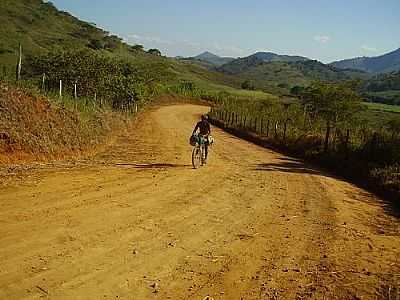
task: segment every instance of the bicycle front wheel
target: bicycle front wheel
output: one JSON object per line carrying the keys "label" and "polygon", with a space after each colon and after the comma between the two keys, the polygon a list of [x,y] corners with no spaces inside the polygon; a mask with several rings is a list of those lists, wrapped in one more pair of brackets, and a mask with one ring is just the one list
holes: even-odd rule
{"label": "bicycle front wheel", "polygon": [[192,155],[192,164],[194,169],[196,169],[200,167],[202,162],[202,155],[200,147],[196,146],[193,150]]}

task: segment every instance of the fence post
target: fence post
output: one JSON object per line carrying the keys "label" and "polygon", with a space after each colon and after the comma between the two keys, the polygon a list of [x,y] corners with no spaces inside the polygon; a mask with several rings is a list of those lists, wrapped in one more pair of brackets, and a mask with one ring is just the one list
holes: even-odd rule
{"label": "fence post", "polygon": [[328,152],[329,146],[330,133],[331,127],[330,128],[330,123],[328,120],[327,125],[326,133],[325,137],[324,150],[325,153]]}
{"label": "fence post", "polygon": [[16,70],[16,81],[19,81],[21,78],[22,62],[22,46],[20,42],[19,44],[19,56],[17,65]]}
{"label": "fence post", "polygon": [[77,99],[77,83],[74,83],[74,97],[76,101]]}
{"label": "fence post", "polygon": [[349,149],[350,133],[350,129],[347,129],[345,143],[345,151],[346,159],[348,159],[349,153]]}
{"label": "fence post", "polygon": [[378,144],[378,136],[377,132],[374,132],[371,142],[370,155],[370,160],[374,160],[376,157],[376,152]]}
{"label": "fence post", "polygon": [[42,78],[42,92],[46,91],[45,90],[45,85],[46,75],[47,74],[43,73]]}
{"label": "fence post", "polygon": [[284,143],[286,143],[286,139],[287,125],[288,120],[286,120],[284,124],[284,128],[283,139]]}
{"label": "fence post", "polygon": [[60,80],[59,83],[59,97],[62,98],[62,80]]}

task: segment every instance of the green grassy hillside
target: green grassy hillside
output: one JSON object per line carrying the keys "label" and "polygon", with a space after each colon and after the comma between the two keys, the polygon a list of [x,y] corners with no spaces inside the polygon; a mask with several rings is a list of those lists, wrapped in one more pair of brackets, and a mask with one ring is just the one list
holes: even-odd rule
{"label": "green grassy hillside", "polygon": [[272,62],[264,62],[257,59],[251,60],[238,60],[232,63],[227,64],[218,69],[222,72],[240,77],[243,80],[251,81],[255,88],[276,93],[286,93],[294,86],[307,86],[313,81],[317,80],[328,81],[340,81],[358,78],[367,78],[368,74],[360,71],[350,70],[341,70],[324,64],[320,62],[311,60],[291,62],[274,61]]}
{"label": "green grassy hillside", "polygon": [[188,80],[193,82],[201,88],[216,91],[227,91],[235,94],[265,97],[261,91],[257,93],[240,90],[241,78],[220,73],[212,70],[196,61],[172,59],[160,56],[150,55],[137,45],[129,45],[125,43],[117,36],[113,36],[92,24],[80,20],[66,12],[61,12],[49,2],[45,3],[41,0],[1,0],[0,5],[0,32],[1,36],[0,45],[0,78],[7,76],[13,79],[18,55],[19,44],[21,43],[23,51],[23,73],[30,72],[29,64],[32,58],[40,57],[49,52],[55,53],[63,51],[69,51],[82,48],[94,50],[101,55],[126,61],[130,64],[134,64],[145,73],[153,73],[160,69],[168,69],[170,76],[163,76],[162,84],[173,84],[181,80]]}
{"label": "green grassy hillside", "polygon": [[1,39],[0,44],[0,62],[4,64],[10,64],[15,62],[15,55],[20,42],[23,46],[23,51],[25,55],[30,55],[57,48],[87,47],[100,48],[111,51],[123,50],[127,51],[130,47],[125,44],[118,38],[113,36],[91,24],[79,20],[68,13],[59,11],[49,2],[45,3],[40,0],[2,0],[0,3],[0,22],[2,25],[0,28]]}

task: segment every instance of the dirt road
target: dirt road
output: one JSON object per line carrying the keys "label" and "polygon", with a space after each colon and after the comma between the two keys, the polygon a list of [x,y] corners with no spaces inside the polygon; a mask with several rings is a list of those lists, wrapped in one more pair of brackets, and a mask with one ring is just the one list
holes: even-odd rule
{"label": "dirt road", "polygon": [[365,191],[296,160],[254,145],[214,129],[216,141],[207,167],[194,171],[190,165],[191,148],[187,141],[195,121],[206,108],[192,105],[175,105],[158,108],[142,114],[132,130],[118,137],[114,145],[90,160],[27,171],[13,178],[14,182],[0,189],[0,299],[202,299],[261,299],[388,299],[400,291],[400,221],[389,214],[381,201]]}

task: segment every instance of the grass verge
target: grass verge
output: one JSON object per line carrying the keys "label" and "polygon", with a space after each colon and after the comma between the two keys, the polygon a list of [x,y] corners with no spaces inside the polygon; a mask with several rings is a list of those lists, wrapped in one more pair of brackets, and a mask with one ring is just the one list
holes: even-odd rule
{"label": "grass verge", "polygon": [[81,104],[74,105],[71,99],[55,100],[40,95],[34,90],[21,87],[16,87],[0,81],[0,165],[16,164],[32,161],[41,161],[80,156],[94,151],[95,148],[109,141],[112,137],[112,133],[126,126],[127,119],[125,114],[114,112],[107,108],[96,108]]}

